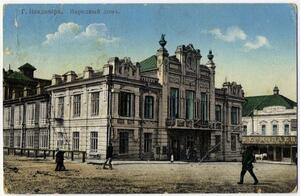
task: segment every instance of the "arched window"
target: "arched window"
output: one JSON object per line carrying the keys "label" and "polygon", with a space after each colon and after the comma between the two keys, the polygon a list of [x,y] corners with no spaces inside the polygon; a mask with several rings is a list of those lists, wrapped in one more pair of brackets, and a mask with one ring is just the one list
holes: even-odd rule
{"label": "arched window", "polygon": [[285,136],[289,135],[289,124],[285,124],[284,127],[284,135],[287,135]]}
{"label": "arched window", "polygon": [[278,125],[277,124],[273,124],[272,127],[272,129],[273,135],[277,135],[278,133]]}
{"label": "arched window", "polygon": [[261,135],[266,135],[266,125],[263,124],[261,127]]}

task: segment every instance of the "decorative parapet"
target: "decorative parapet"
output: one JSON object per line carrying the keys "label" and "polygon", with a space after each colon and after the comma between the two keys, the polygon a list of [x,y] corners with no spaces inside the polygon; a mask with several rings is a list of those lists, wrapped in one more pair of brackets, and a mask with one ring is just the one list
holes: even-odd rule
{"label": "decorative parapet", "polygon": [[145,82],[152,83],[158,83],[159,80],[156,78],[149,77],[143,76],[141,76],[141,80]]}

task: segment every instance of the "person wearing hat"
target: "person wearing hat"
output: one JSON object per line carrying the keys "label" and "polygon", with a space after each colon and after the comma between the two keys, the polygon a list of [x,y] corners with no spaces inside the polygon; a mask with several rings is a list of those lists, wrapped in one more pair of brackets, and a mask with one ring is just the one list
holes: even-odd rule
{"label": "person wearing hat", "polygon": [[240,174],[240,182],[239,180],[238,184],[243,184],[244,175],[245,175],[247,171],[248,171],[253,178],[254,180],[254,185],[258,184],[258,180],[253,171],[253,164],[252,164],[255,160],[255,156],[253,154],[253,149],[249,147],[243,152],[242,157],[242,170]]}
{"label": "person wearing hat", "polygon": [[110,141],[108,148],[107,146],[106,160],[103,166],[103,169],[106,169],[106,167],[105,167],[108,162],[108,164],[109,166],[112,171],[112,163],[113,151],[113,147],[111,142]]}
{"label": "person wearing hat", "polygon": [[55,171],[61,171],[65,170],[64,161],[64,152],[62,151],[58,148],[57,147],[55,156],[56,158],[56,166]]}

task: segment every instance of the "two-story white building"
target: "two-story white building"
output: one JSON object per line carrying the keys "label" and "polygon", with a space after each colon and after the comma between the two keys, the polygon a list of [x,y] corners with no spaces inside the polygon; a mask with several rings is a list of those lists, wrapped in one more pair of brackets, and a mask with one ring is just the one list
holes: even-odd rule
{"label": "two-story white building", "polygon": [[111,58],[101,71],[95,71],[90,67],[86,67],[82,74],[77,75],[73,70],[61,75],[54,75],[52,79],[52,85],[46,88],[51,97],[51,135],[50,144],[51,148],[60,148],[70,150],[80,150],[87,151],[88,156],[105,158],[107,145],[110,141],[113,145],[115,157],[122,159],[169,159],[172,153],[176,160],[185,160],[187,148],[194,148],[199,159],[222,160],[240,160],[241,128],[241,108],[244,100],[242,87],[234,82],[226,82],[221,89],[215,89],[215,65],[212,52],[209,52],[207,63],[201,64],[201,55],[199,49],[194,49],[193,44],[178,46],[174,55],[170,57],[165,47],[166,43],[163,35],[157,53],[138,63],[132,63],[130,59],[126,57],[122,59],[115,57]]}
{"label": "two-story white building", "polygon": [[243,129],[244,131],[243,144],[257,147],[256,148],[256,153],[267,153],[269,160],[284,161],[294,161],[297,150],[297,103],[279,94],[279,90],[277,86],[274,86],[273,95],[256,96],[252,97],[246,97],[243,106]]}
{"label": "two-story white building", "polygon": [[49,149],[49,140],[50,136],[48,119],[49,105],[49,97],[44,91],[44,87],[51,84],[50,80],[39,79],[34,77],[34,72],[35,68],[27,63],[20,67],[20,71],[9,70],[4,72],[3,89],[4,94],[3,107],[3,137],[4,147],[29,148]]}

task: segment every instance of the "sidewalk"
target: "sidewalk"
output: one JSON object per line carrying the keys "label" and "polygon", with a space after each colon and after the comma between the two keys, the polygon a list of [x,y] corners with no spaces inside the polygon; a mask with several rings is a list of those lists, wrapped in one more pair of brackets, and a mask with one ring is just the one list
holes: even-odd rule
{"label": "sidewalk", "polygon": [[[175,161],[172,163],[169,161],[137,161],[139,160],[135,161],[123,160],[124,161],[120,160],[113,160],[112,163],[114,165],[119,165],[136,164],[189,164],[190,162],[179,161]],[[87,162],[85,163],[90,164],[94,164],[103,165],[105,161],[106,160],[97,160],[89,159],[85,161]]]}
{"label": "sidewalk", "polygon": [[[172,163],[169,161],[143,161],[135,160],[137,161],[123,160],[114,160],[112,161],[113,165],[119,165],[138,164],[210,164],[210,165],[226,163],[229,164],[241,164],[241,162],[200,162],[191,162],[179,161],[175,161]],[[294,163],[288,162],[271,161],[263,160],[264,161],[259,160],[255,162],[258,164],[263,163],[269,164],[273,164],[290,165],[294,165]],[[86,160],[87,165],[88,164],[103,165],[105,161],[106,160],[101,160],[90,159]]]}
{"label": "sidewalk", "polygon": [[295,165],[295,163],[294,162],[290,162],[276,161],[262,160],[257,160],[256,163],[264,163],[275,164],[290,165]]}

